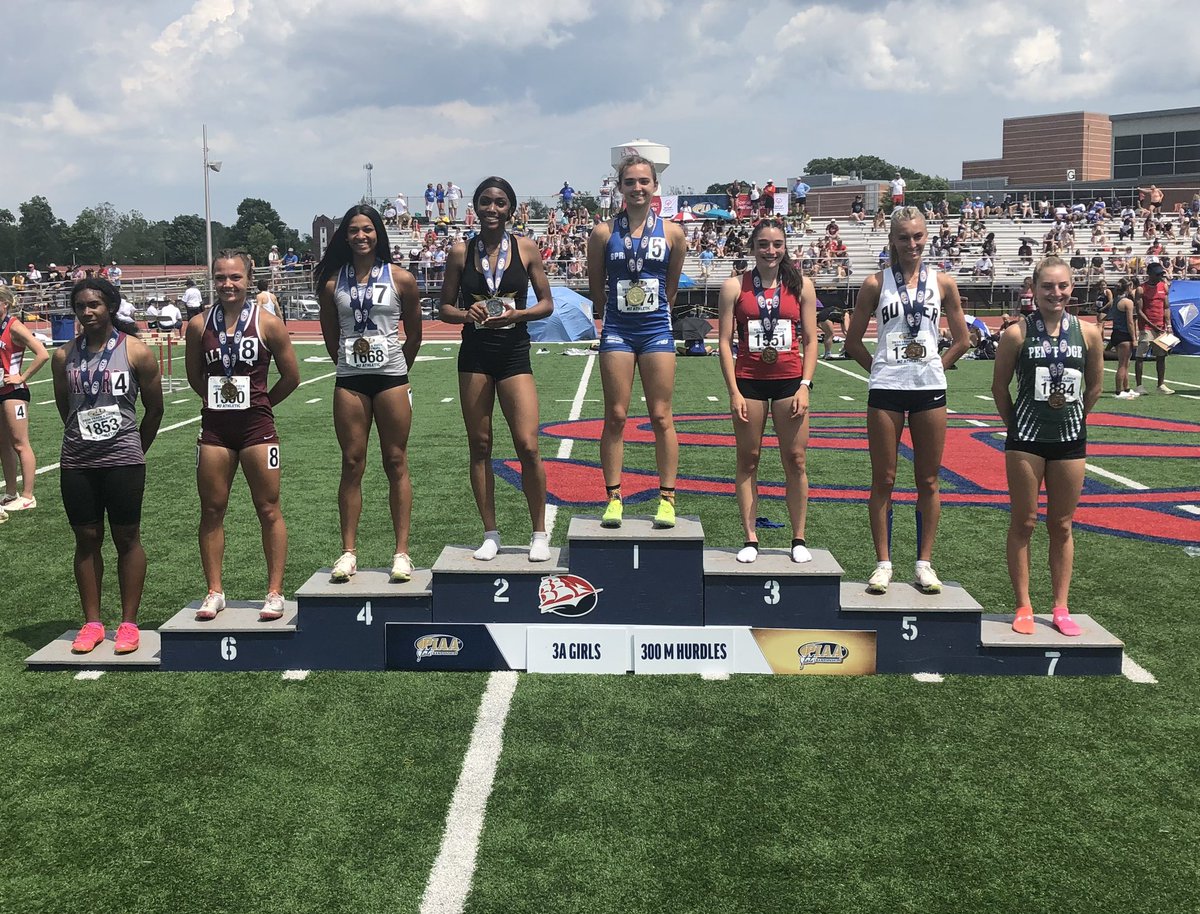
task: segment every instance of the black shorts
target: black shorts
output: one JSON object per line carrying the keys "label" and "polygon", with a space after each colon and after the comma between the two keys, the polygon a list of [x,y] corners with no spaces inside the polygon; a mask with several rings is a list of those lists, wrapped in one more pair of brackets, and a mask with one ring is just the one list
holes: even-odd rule
{"label": "black shorts", "polygon": [[1011,429],[1006,439],[1005,450],[1032,454],[1048,461],[1084,459],[1086,455],[1086,437],[1070,442],[1026,442],[1017,440]]}
{"label": "black shorts", "polygon": [[737,378],[736,385],[739,392],[744,398],[762,401],[772,401],[790,398],[794,396],[800,387],[801,377],[793,378],[769,379]]}
{"label": "black shorts", "polygon": [[407,385],[409,381],[408,375],[361,374],[363,375],[341,376],[335,380],[335,388],[343,388],[363,395],[372,399],[379,394],[389,390]]}
{"label": "black shorts", "polygon": [[[530,359],[530,342],[526,335],[511,341],[503,340],[499,342],[481,339],[477,334],[464,337],[458,356],[457,371],[461,373],[484,374],[497,381],[523,374],[533,374]],[[506,331],[489,331],[498,334]]]}
{"label": "black shorts", "polygon": [[1109,343],[1113,346],[1119,345],[1123,343],[1133,343],[1132,337],[1128,332],[1113,330],[1110,337]]}
{"label": "black shorts", "polygon": [[22,387],[5,394],[0,394],[0,402],[10,401],[8,400],[22,401],[28,403],[31,399],[28,387]]}
{"label": "black shorts", "polygon": [[905,390],[871,389],[868,395],[868,407],[893,412],[914,414],[930,410],[947,407],[946,390]]}
{"label": "black shorts", "polygon": [[820,323],[827,321],[840,322],[844,319],[844,311],[833,307],[827,307],[817,311],[817,322]]}
{"label": "black shorts", "polygon": [[140,523],[146,474],[145,464],[137,464],[111,467],[80,469],[64,468],[60,469],[60,486],[64,508],[71,526],[91,526],[102,524],[106,513],[111,526],[135,526]]}

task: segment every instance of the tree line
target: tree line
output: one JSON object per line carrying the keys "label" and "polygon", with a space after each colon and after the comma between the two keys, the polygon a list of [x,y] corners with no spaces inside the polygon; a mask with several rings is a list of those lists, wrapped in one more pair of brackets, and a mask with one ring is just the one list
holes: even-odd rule
{"label": "tree line", "polygon": [[[899,174],[905,179],[907,192],[924,191],[944,191],[950,189],[948,180],[939,176],[926,174],[904,166],[897,166],[875,155],[862,155],[853,157],[824,157],[811,159],[801,172],[806,175],[832,174],[837,175],[854,175],[863,180],[889,181]],[[733,183],[748,191],[751,183],[739,179],[735,181],[708,185],[707,193],[724,193]],[[776,184],[783,185],[782,179]]]}
{"label": "tree line", "polygon": [[[0,274],[24,270],[30,262],[44,269],[50,262],[60,265],[117,263],[123,265],[162,265],[203,264],[206,254],[205,224],[202,215],[182,214],[170,220],[149,221],[138,209],[121,213],[108,201],[83,209],[71,224],[55,215],[47,198],[37,195],[19,205],[17,214],[0,207]],[[270,246],[277,245],[282,253],[292,246],[299,253],[308,247],[312,239],[285,224],[269,201],[245,197],[237,207],[238,220],[232,225],[212,222],[214,249],[238,247],[249,251],[258,263],[266,263]]]}

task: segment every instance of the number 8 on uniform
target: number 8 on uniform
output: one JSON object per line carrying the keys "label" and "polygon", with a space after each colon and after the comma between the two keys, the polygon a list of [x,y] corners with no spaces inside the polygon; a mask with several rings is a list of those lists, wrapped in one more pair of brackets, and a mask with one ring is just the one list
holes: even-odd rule
{"label": "number 8 on uniform", "polygon": [[280,467],[280,444],[270,444],[267,448],[267,468],[271,470],[278,470]]}

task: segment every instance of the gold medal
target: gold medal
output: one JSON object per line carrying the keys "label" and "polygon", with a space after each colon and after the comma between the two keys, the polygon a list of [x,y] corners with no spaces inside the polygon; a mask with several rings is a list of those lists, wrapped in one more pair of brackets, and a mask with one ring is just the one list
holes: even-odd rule
{"label": "gold medal", "polygon": [[238,388],[232,379],[226,379],[222,385],[221,390],[221,396],[224,403],[235,403],[238,399]]}
{"label": "gold medal", "polygon": [[370,352],[370,345],[368,341],[365,337],[360,337],[355,340],[353,347],[353,353],[357,359],[362,360],[369,356]]}
{"label": "gold medal", "polygon": [[774,346],[768,345],[761,351],[761,358],[764,363],[773,364],[778,360],[778,351]]}
{"label": "gold medal", "polygon": [[911,340],[907,344],[904,350],[904,358],[910,360],[920,360],[925,358],[926,350],[925,346],[921,343],[915,340]]}
{"label": "gold medal", "polygon": [[1052,409],[1058,410],[1063,408],[1066,403],[1066,397],[1065,392],[1061,389],[1055,389],[1050,392],[1047,401],[1047,405]]}
{"label": "gold medal", "polygon": [[625,296],[625,300],[628,305],[635,308],[640,307],[645,303],[647,297],[645,289],[638,283],[634,282],[627,290]]}
{"label": "gold medal", "polygon": [[504,301],[498,298],[491,298],[486,301],[485,305],[487,312],[489,318],[502,317],[507,310]]}

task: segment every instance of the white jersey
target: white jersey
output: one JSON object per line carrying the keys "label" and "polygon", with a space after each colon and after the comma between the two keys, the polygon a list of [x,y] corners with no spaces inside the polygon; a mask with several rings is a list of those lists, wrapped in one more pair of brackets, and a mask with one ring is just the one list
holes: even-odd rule
{"label": "white jersey", "polygon": [[377,261],[369,283],[358,287],[359,292],[370,296],[371,304],[364,327],[356,319],[356,307],[352,294],[353,270],[340,269],[335,285],[334,296],[340,332],[336,373],[338,377],[357,376],[365,373],[398,376],[407,375],[408,369],[398,332],[402,324],[402,304],[395,292],[389,265]]}
{"label": "white jersey", "polygon": [[[904,316],[904,311],[891,269],[882,271],[883,280],[875,317],[877,328],[877,347],[871,366],[869,389],[902,390],[945,390],[947,385],[938,349],[941,302],[937,270],[930,265],[927,269],[926,292],[923,313],[914,346]],[[909,297],[915,299],[916,289],[909,286]]]}

